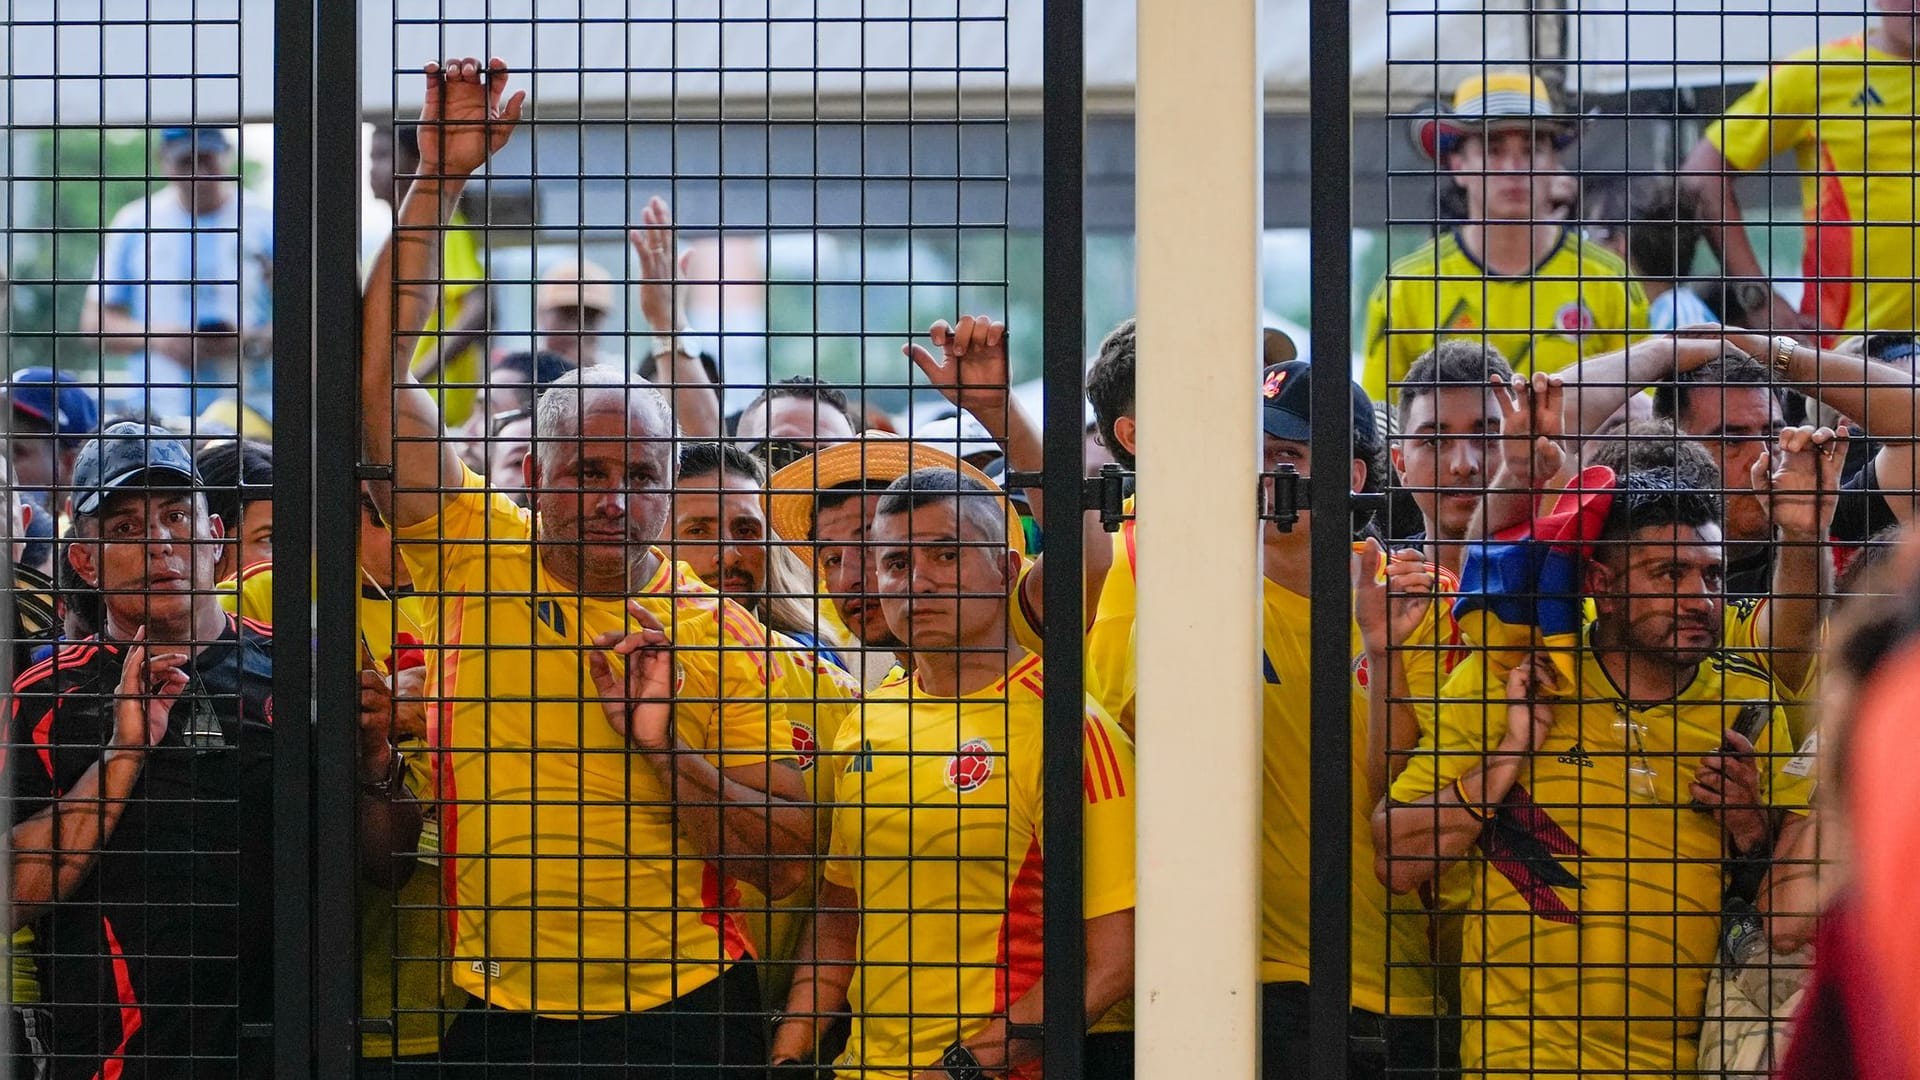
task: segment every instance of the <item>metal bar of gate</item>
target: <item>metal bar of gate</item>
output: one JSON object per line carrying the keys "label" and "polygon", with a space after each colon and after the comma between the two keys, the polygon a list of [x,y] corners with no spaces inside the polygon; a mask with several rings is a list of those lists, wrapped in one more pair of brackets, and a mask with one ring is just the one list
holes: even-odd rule
{"label": "metal bar of gate", "polygon": [[1310,0],[1308,34],[1312,43],[1310,81],[1310,261],[1311,330],[1316,371],[1311,393],[1310,506],[1315,527],[1310,538],[1310,767],[1309,1064],[1310,1080],[1339,1080],[1347,1075],[1352,913],[1352,749],[1351,660],[1352,626],[1349,474],[1352,458],[1350,369],[1351,309],[1351,139],[1348,0]]}
{"label": "metal bar of gate", "polygon": [[1136,645],[1138,774],[1137,1076],[1258,1076],[1259,824],[1261,811],[1260,574],[1254,498],[1259,458],[1257,381],[1260,325],[1261,119],[1257,48],[1260,0],[1214,0],[1200,19],[1186,0],[1139,0],[1136,159],[1138,357],[1135,396],[1140,444]]}
{"label": "metal bar of gate", "polygon": [[[1080,536],[1085,506],[1082,426],[1084,389],[1084,37],[1082,0],[1047,0],[1044,16],[1043,179],[1044,416],[1043,479],[1047,512],[1047,572],[1044,589],[1047,694],[1044,707],[1044,843],[1043,949],[1048,967],[1059,973],[1085,970],[1082,863],[1083,669],[1084,590]],[[1053,978],[1044,981],[1044,1065],[1047,1075],[1074,1077],[1084,1072],[1084,985],[1078,978]]]}
{"label": "metal bar of gate", "polygon": [[[271,299],[274,330],[274,412],[277,422],[275,491],[276,547],[283,567],[306,568],[313,548],[311,415],[313,360],[312,270],[315,221],[310,211],[314,177],[312,110],[315,91],[314,0],[275,0],[274,286]],[[313,888],[311,799],[313,788],[312,670],[303,638],[310,624],[310,587],[306,573],[298,571],[275,576],[271,605],[284,647],[276,651],[272,694],[282,705],[274,733],[274,931],[273,1074],[282,1078],[309,1075],[312,1061]]]}
{"label": "metal bar of gate", "polygon": [[[358,1058],[359,949],[336,944],[357,942],[357,740],[359,644],[357,544],[337,542],[319,545],[312,563],[315,575],[315,803],[316,878],[321,887],[313,908],[316,941],[336,946],[318,949],[315,960],[313,1076],[352,1077]],[[314,309],[317,326],[345,329],[318,336],[314,353],[316,371],[326,374],[313,409],[315,535],[333,538],[358,536],[359,395],[351,389],[360,366],[360,298],[357,229],[336,227],[316,230],[314,257]],[[314,61],[333,89],[316,97],[312,146],[315,160],[331,166],[316,172],[311,210],[315,222],[358,222],[361,180],[357,4],[321,0]]]}

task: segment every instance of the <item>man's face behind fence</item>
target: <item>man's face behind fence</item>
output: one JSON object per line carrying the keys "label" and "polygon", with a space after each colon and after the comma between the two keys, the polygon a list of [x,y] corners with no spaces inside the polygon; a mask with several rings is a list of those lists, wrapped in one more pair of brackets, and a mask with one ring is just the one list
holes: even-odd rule
{"label": "man's face behind fence", "polygon": [[122,629],[185,621],[191,610],[194,594],[212,589],[221,548],[217,542],[224,534],[216,518],[209,516],[204,500],[190,491],[119,492],[103,501],[98,516],[76,518],[77,536],[69,555],[82,578],[102,591],[109,610]]}
{"label": "man's face behind fence", "polygon": [[1013,576],[1014,557],[1004,543],[1004,526],[999,536],[991,536],[961,516],[956,498],[941,498],[899,513],[879,514],[874,518],[870,535],[877,564],[877,586],[887,623],[908,648],[917,651],[950,649],[989,644],[995,624],[1004,625],[1007,618],[1007,596]]}
{"label": "man's face behind fence", "polygon": [[899,644],[886,620],[878,598],[874,569],[877,565],[867,552],[868,527],[879,499],[878,492],[860,495],[816,511],[814,527],[816,557],[825,588],[849,630],[868,648],[890,648]]}
{"label": "man's face behind fence", "polygon": [[1721,531],[1716,525],[1694,526],[1669,524],[1636,529],[1625,542],[1604,545],[1590,565],[1589,589],[1602,622],[1610,625],[1612,644],[1680,666],[1700,663],[1721,644],[1724,597],[1724,562]]}
{"label": "man's face behind fence", "polygon": [[670,434],[643,401],[614,390],[588,391],[582,404],[577,433],[557,432],[542,436],[528,462],[528,479],[534,486],[541,542],[559,547],[558,556],[564,560],[570,551],[577,552],[581,584],[622,584],[634,560],[663,536],[671,502]]}

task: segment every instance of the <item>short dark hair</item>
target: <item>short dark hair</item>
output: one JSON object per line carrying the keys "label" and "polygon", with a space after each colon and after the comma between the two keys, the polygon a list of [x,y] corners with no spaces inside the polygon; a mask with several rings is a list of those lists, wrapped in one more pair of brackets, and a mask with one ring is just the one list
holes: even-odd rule
{"label": "short dark hair", "polygon": [[846,419],[851,429],[857,433],[866,427],[857,416],[846,393],[833,385],[808,375],[794,375],[770,384],[741,410],[742,416],[763,408],[772,400],[783,398],[809,400],[837,411]]}
{"label": "short dark hair", "polygon": [[753,481],[758,484],[764,484],[767,478],[765,470],[759,460],[735,444],[715,441],[702,441],[686,444],[680,455],[678,475],[682,478],[717,473],[737,475]]}
{"label": "short dark hair", "polygon": [[1718,467],[1712,455],[1701,445],[1680,432],[1670,420],[1651,418],[1611,424],[1588,438],[1598,445],[1588,457],[1588,465],[1608,467],[1618,477],[1661,469],[1670,470],[1682,488],[1718,491],[1722,485]]}
{"label": "short dark hair", "polygon": [[218,515],[230,530],[237,530],[246,504],[271,499],[273,483],[273,458],[271,448],[261,443],[242,440],[225,440],[209,445],[199,453],[195,465],[201,476],[203,491],[210,513]]}
{"label": "short dark hair", "polygon": [[1117,419],[1132,414],[1135,404],[1136,321],[1128,317],[1108,333],[1101,343],[1096,357],[1086,374],[1086,396],[1094,412],[1096,429],[1102,442],[1120,465],[1128,469],[1136,468],[1135,456],[1121,445],[1115,433]]}
{"label": "short dark hair", "polygon": [[1492,376],[1510,379],[1514,373],[1512,366],[1497,348],[1476,340],[1453,338],[1437,342],[1434,347],[1414,361],[1400,385],[1396,419],[1403,430],[1407,423],[1411,403],[1415,398],[1435,393],[1443,387],[1474,386],[1487,387]]}
{"label": "short dark hair", "polygon": [[1602,549],[1626,546],[1633,534],[1650,527],[1679,526],[1700,528],[1721,523],[1722,501],[1713,489],[1692,486],[1687,478],[1674,468],[1656,467],[1617,476],[1611,504],[1600,538]]}
{"label": "short dark hair", "polygon": [[922,468],[899,478],[889,485],[875,507],[875,517],[905,513],[932,504],[952,500],[955,504],[957,518],[967,521],[991,541],[1003,541],[1008,535],[1003,493],[973,478],[950,468]]}
{"label": "short dark hair", "polygon": [[891,486],[891,482],[873,478],[859,478],[842,482],[816,492],[809,530],[809,539],[817,539],[817,520],[820,513],[840,507],[858,497],[871,493],[884,492]]}
{"label": "short dark hair", "polygon": [[1583,208],[1590,223],[1612,230],[1625,230],[1627,255],[1636,274],[1659,280],[1676,280],[1691,275],[1694,258],[1704,234],[1697,195],[1670,175],[1647,175],[1605,178],[1588,185]]}
{"label": "short dark hair", "polygon": [[1770,372],[1760,362],[1738,350],[1728,349],[1720,357],[1657,387],[1654,392],[1653,407],[1656,416],[1677,422],[1688,407],[1691,395],[1698,390],[1729,386],[1763,385],[1777,398],[1783,398],[1781,391],[1773,386]]}

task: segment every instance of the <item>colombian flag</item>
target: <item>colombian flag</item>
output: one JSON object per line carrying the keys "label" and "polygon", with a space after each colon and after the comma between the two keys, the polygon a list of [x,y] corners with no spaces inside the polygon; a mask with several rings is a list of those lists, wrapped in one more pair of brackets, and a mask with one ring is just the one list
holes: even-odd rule
{"label": "colombian flag", "polygon": [[1581,472],[1556,498],[1550,510],[1469,548],[1463,564],[1455,617],[1465,635],[1487,649],[1489,679],[1501,679],[1531,651],[1546,650],[1564,686],[1574,685],[1577,649],[1585,619],[1582,565],[1600,534],[1610,507],[1615,478],[1612,470],[1597,465]]}

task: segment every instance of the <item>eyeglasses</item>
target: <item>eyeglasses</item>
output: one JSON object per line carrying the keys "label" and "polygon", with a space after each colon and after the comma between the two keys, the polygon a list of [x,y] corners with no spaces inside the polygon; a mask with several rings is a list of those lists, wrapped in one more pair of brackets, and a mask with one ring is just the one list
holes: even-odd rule
{"label": "eyeglasses", "polygon": [[493,414],[489,422],[489,432],[491,437],[498,437],[505,427],[517,421],[529,419],[534,416],[533,410],[528,408],[517,408]]}

